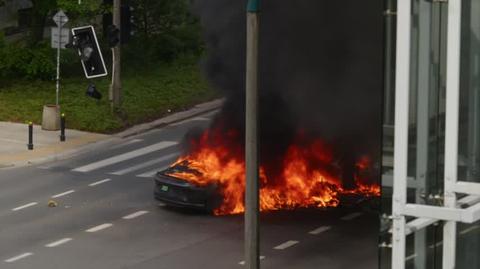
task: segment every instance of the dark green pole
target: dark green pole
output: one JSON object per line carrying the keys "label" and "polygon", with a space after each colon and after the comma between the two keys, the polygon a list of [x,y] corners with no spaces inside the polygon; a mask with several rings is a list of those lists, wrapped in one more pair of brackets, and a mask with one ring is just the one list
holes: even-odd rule
{"label": "dark green pole", "polygon": [[259,195],[258,132],[258,57],[259,23],[259,0],[249,0],[247,7],[247,23],[246,80],[246,141],[245,145],[246,167],[245,211],[245,250],[245,264],[247,269],[260,269],[259,226]]}

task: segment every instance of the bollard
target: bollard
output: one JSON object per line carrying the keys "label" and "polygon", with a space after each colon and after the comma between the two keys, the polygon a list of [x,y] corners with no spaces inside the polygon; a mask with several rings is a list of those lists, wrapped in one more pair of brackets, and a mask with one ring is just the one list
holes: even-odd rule
{"label": "bollard", "polygon": [[28,124],[28,146],[27,144],[28,150],[33,150],[33,124],[34,123],[30,122]]}
{"label": "bollard", "polygon": [[60,127],[61,129],[60,140],[61,142],[65,142],[66,138],[65,133],[65,115],[63,112],[61,115]]}

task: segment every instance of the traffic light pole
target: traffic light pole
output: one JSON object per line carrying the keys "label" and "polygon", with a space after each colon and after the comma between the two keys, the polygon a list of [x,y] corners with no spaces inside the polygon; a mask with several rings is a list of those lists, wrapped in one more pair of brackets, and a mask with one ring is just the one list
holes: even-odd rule
{"label": "traffic light pole", "polygon": [[247,10],[247,37],[246,80],[246,139],[245,144],[246,166],[245,212],[245,243],[244,247],[245,263],[247,269],[260,269],[259,220],[259,187],[258,132],[258,49],[259,27],[259,0],[249,0]]}
{"label": "traffic light pole", "polygon": [[[122,89],[121,80],[121,56],[120,41],[119,44],[112,49],[112,81],[110,89],[109,96],[112,108],[112,112],[115,107],[119,107],[121,103],[121,87]],[[121,28],[121,0],[113,0],[113,24],[121,31],[120,26]]]}

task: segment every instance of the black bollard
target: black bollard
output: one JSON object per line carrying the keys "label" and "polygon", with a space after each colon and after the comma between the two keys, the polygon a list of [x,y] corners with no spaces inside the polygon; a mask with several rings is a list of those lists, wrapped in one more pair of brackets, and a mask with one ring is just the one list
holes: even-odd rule
{"label": "black bollard", "polygon": [[63,113],[62,112],[61,117],[60,125],[61,129],[60,140],[61,142],[65,142],[66,138],[65,133],[65,114]]}
{"label": "black bollard", "polygon": [[28,146],[27,144],[28,150],[33,150],[33,124],[34,123],[30,122],[28,124]]}

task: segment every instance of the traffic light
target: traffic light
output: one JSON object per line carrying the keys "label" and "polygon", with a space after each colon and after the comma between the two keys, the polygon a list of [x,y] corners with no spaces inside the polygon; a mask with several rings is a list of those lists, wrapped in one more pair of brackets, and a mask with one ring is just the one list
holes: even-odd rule
{"label": "traffic light", "polygon": [[97,90],[95,85],[92,82],[88,87],[86,93],[86,95],[98,100],[100,100],[102,98],[102,94]]}
{"label": "traffic light", "polygon": [[120,32],[118,28],[114,25],[109,25],[106,30],[106,35],[109,45],[110,48],[117,46],[120,41]]}
{"label": "traffic light", "polygon": [[[134,17],[133,13],[134,9],[129,3],[122,3],[120,10],[121,22],[119,34],[120,43],[124,44],[128,43],[131,38],[134,34],[135,30]],[[103,28],[104,36],[110,41],[111,32],[113,28],[118,29],[118,27],[113,24],[113,17],[112,13],[105,13],[103,16]],[[104,5],[112,5],[114,1],[108,0],[103,0]]]}
{"label": "traffic light", "polygon": [[121,42],[122,44],[126,44],[134,34],[134,27],[135,29],[134,21],[133,12],[134,8],[131,6],[126,4],[121,6]]}
{"label": "traffic light", "polygon": [[86,78],[93,78],[100,77],[108,75],[108,74],[103,57],[93,26],[83,26],[85,27],[72,28],[72,42],[67,46],[77,49],[85,74]]}

